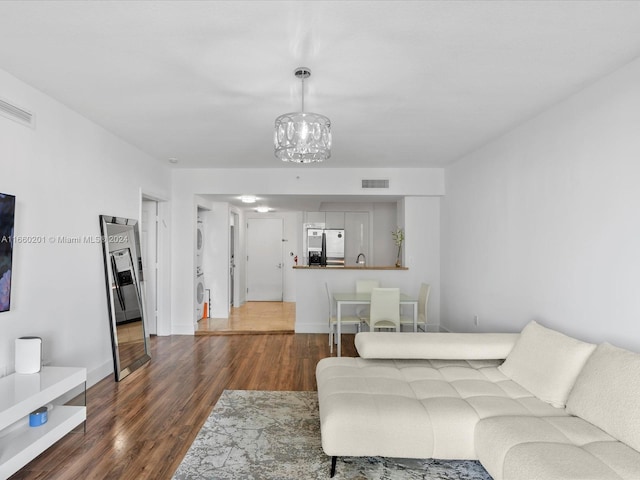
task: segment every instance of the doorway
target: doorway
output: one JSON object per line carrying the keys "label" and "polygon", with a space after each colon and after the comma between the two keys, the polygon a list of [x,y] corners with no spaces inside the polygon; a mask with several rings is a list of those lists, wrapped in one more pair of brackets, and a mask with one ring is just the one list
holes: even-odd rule
{"label": "doorway", "polygon": [[283,218],[249,218],[247,222],[247,261],[246,265],[247,271],[247,301],[283,301]]}

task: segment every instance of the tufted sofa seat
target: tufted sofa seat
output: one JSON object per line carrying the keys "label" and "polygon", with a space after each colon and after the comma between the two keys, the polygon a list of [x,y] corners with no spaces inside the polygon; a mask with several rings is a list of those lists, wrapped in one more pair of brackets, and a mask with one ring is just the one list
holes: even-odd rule
{"label": "tufted sofa seat", "polygon": [[495,480],[566,479],[640,479],[640,355],[605,344],[598,346],[578,341],[532,322],[519,334],[485,334],[361,333],[356,336],[356,346],[362,358],[328,358],[320,361],[316,368],[323,449],[328,456],[378,456],[408,458],[479,459]]}
{"label": "tufted sofa seat", "polygon": [[324,452],[332,456],[379,456],[413,458],[475,459],[474,430],[479,420],[497,415],[543,416],[568,415],[563,411],[543,402],[500,372],[497,367],[501,362],[494,360],[403,360],[348,358],[341,357],[323,360],[318,364],[317,375]]}

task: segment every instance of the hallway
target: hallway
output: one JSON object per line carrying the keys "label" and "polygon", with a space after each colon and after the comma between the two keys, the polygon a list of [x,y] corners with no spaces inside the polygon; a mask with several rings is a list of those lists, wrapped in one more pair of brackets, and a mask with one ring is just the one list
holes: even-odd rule
{"label": "hallway", "polygon": [[218,318],[206,318],[199,320],[195,335],[229,335],[252,334],[293,334],[295,329],[295,302],[248,302],[240,307],[232,308],[228,319]]}

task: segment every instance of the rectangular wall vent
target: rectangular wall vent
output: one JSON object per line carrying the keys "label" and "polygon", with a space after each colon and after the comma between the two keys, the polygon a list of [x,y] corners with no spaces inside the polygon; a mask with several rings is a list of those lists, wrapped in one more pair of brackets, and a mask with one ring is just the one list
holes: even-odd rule
{"label": "rectangular wall vent", "polygon": [[16,106],[0,98],[0,115],[30,127],[34,128],[34,115],[30,112],[22,108]]}
{"label": "rectangular wall vent", "polygon": [[389,188],[389,180],[387,179],[382,180],[376,179],[363,179],[362,182],[362,188]]}

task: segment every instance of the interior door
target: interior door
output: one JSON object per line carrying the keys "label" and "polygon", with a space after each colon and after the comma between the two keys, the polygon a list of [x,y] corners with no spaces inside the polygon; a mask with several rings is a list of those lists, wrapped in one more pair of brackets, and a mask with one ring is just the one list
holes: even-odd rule
{"label": "interior door", "polygon": [[229,300],[230,308],[234,306],[235,275],[235,225],[230,225],[230,253],[229,266],[230,270],[229,287]]}
{"label": "interior door", "polygon": [[143,198],[142,204],[141,233],[141,247],[143,259],[144,279],[145,319],[150,334],[157,334],[157,288],[158,248],[158,231],[157,216],[158,202]]}
{"label": "interior door", "polygon": [[256,218],[247,220],[247,301],[283,301],[283,255],[282,251],[283,231],[283,220],[279,218]]}

